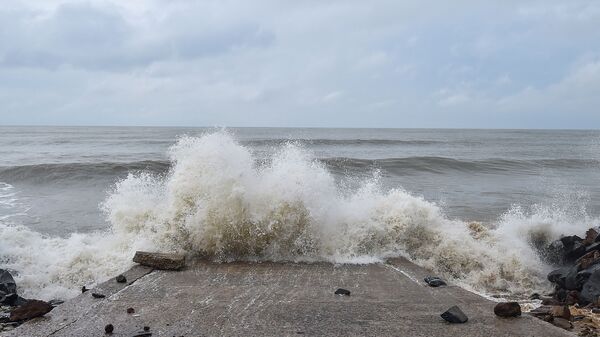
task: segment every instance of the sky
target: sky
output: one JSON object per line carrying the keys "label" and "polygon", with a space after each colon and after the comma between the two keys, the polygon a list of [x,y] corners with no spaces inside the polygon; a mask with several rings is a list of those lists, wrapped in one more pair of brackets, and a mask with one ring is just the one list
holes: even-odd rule
{"label": "sky", "polygon": [[63,0],[0,1],[0,125],[115,125],[318,127],[483,128],[600,128],[600,0],[491,1],[333,0],[274,1],[108,0],[71,1]]}

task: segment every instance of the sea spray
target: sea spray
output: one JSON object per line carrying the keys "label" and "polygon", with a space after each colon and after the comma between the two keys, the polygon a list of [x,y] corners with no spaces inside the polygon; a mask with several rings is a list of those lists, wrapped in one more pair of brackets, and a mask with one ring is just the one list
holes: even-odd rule
{"label": "sea spray", "polygon": [[325,166],[299,145],[290,143],[280,146],[267,161],[259,162],[250,149],[243,146],[224,130],[197,137],[182,137],[169,151],[171,166],[168,173],[133,172],[116,184],[102,206],[111,225],[110,231],[90,234],[73,234],[66,238],[48,237],[25,228],[5,223],[0,224],[0,256],[5,267],[18,272],[17,280],[24,295],[46,299],[73,296],[82,284],[102,281],[129,267],[136,249],[174,251],[205,256],[219,262],[235,260],[305,261],[329,261],[339,263],[367,263],[381,261],[388,257],[404,256],[444,277],[476,290],[491,293],[521,294],[544,287],[544,274],[548,267],[542,261],[531,243],[556,239],[561,235],[584,231],[589,225],[585,216],[575,219],[558,208],[539,207],[529,212],[513,208],[495,224],[485,225],[448,219],[437,205],[401,189],[383,190],[376,175],[354,185],[359,185],[350,191],[342,188]]}

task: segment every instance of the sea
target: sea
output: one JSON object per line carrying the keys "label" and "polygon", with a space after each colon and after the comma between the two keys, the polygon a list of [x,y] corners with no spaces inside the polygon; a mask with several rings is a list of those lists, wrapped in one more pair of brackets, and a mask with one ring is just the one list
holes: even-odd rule
{"label": "sea", "polygon": [[0,126],[0,268],[9,269],[16,277],[21,295],[46,299],[75,297],[82,285],[99,283],[129,268],[135,250],[174,251],[209,258],[221,263],[239,260],[304,262],[325,261],[336,263],[378,263],[389,257],[402,256],[464,287],[486,294],[522,295],[547,287],[544,275],[551,269],[539,248],[563,235],[583,234],[587,228],[600,225],[600,130],[346,129],[315,128],[195,128],[173,127],[40,127]]}

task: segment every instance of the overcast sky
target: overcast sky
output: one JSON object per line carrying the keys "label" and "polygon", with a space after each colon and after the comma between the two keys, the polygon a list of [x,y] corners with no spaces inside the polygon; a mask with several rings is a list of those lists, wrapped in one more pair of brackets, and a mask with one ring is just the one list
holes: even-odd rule
{"label": "overcast sky", "polygon": [[1,0],[0,5],[0,124],[87,125],[262,126],[561,128],[600,128],[600,1],[555,0],[531,1],[423,1],[351,1],[282,1],[95,0],[87,1],[46,0]]}

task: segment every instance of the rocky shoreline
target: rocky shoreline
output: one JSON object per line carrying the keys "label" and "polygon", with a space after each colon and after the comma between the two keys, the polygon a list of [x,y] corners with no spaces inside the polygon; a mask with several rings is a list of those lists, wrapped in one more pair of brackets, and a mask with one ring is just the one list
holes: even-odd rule
{"label": "rocky shoreline", "polygon": [[532,299],[541,300],[542,306],[531,311],[532,315],[566,329],[572,330],[582,336],[598,336],[600,332],[600,228],[589,228],[583,238],[577,235],[565,236],[543,248],[542,253],[547,262],[558,267],[547,275],[548,280],[554,285],[554,291],[544,297],[537,294],[532,295]]}

